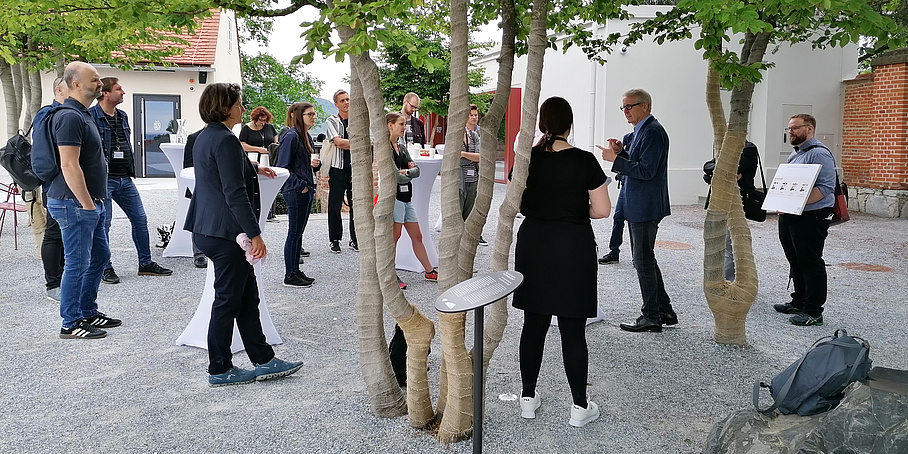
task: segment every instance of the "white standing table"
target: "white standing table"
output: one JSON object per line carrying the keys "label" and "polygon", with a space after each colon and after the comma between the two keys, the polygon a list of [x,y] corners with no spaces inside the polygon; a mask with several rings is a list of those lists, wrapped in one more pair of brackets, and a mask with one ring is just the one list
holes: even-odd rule
{"label": "white standing table", "polygon": [[[422,158],[418,156],[411,156],[414,162],[420,169],[420,176],[412,180],[413,190],[412,201],[418,218],[418,222],[429,260],[433,267],[438,266],[438,256],[435,244],[430,234],[433,224],[428,217],[428,207],[434,184],[441,169],[443,156],[437,154],[432,158]],[[396,255],[396,268],[407,271],[420,272],[425,271],[413,252],[411,240],[404,228],[397,244]]]}
{"label": "white standing table", "polygon": [[170,162],[177,180],[177,207],[173,231],[169,242],[162,255],[166,257],[193,257],[191,233],[183,229],[190,201],[185,195],[190,182],[182,175],[183,155],[185,144],[179,143],[162,143],[160,147]]}
{"label": "white standing table", "polygon": [[[214,268],[209,259],[204,290],[198,307],[191,321],[176,341],[176,345],[187,345],[207,349],[207,338],[212,306],[214,298]],[[263,208],[271,205],[283,184],[289,178],[289,171],[284,168],[272,168],[278,174],[274,179],[259,175],[261,210],[259,224],[264,233],[268,210]],[[258,281],[260,319],[267,342],[271,345],[281,344],[282,340],[275,328],[269,312],[262,282]],[[235,324],[231,349],[234,354],[244,350],[244,345]],[[195,181],[193,168],[182,169],[181,175],[190,182],[190,189],[194,189]],[[254,265],[256,280],[262,275],[262,261]],[[276,258],[265,258],[272,261]]]}

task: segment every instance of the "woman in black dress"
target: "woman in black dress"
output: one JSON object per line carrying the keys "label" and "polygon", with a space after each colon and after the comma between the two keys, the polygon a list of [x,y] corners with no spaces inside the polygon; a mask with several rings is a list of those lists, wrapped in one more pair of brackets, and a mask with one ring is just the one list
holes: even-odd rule
{"label": "woman in black dress", "polygon": [[522,417],[532,419],[541,402],[536,386],[542,360],[545,338],[553,316],[557,316],[562,342],[563,361],[573,399],[569,424],[578,428],[599,417],[599,407],[586,397],[588,354],[585,333],[586,319],[597,315],[597,262],[595,241],[590,219],[606,218],[610,213],[611,205],[607,189],[608,180],[593,154],[570,145],[566,139],[572,126],[573,118],[571,107],[563,98],[551,97],[541,105],[539,115],[539,129],[545,136],[533,147],[526,185],[521,204],[521,212],[525,218],[518,232],[515,256],[515,269],[524,275],[523,285],[514,293],[513,306],[524,311],[524,320],[519,349],[521,375],[523,388],[520,403]]}
{"label": "woman in black dress", "polygon": [[[253,109],[250,115],[251,121],[243,125],[240,132],[239,138],[244,150],[248,153],[257,153],[258,157],[255,162],[261,162],[261,154],[268,154],[268,146],[269,144],[278,142],[278,135],[275,128],[272,123],[274,116],[264,106],[260,106]],[[276,165],[276,163],[268,163],[271,165]]]}
{"label": "woman in black dress", "polygon": [[[193,232],[193,242],[212,262],[214,270],[214,294],[207,340],[209,355],[208,382],[211,387],[249,383],[289,375],[301,369],[303,362],[287,362],[276,358],[273,349],[266,341],[260,320],[258,288],[253,266],[247,261],[245,250],[237,243],[244,233],[252,258],[259,259],[266,255],[267,250],[258,221],[260,210],[258,174],[271,178],[276,175],[273,169],[250,162],[237,138],[230,130],[242,120],[243,109],[240,88],[238,84],[215,83],[207,86],[200,97],[199,107],[200,117],[208,124],[199,134],[193,147],[193,160],[196,182],[183,229]],[[248,356],[255,367],[250,371],[233,366],[231,349],[234,325],[236,325]]]}

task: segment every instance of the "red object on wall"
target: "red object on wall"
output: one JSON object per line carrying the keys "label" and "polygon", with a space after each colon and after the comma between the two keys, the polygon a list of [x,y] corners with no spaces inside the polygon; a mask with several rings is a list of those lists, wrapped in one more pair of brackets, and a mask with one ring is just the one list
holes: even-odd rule
{"label": "red object on wall", "polygon": [[514,144],[521,127],[521,115],[522,89],[512,87],[510,92],[508,105],[505,115],[504,174],[503,179],[494,180],[499,183],[508,183],[507,178],[514,164],[515,158]]}
{"label": "red object on wall", "polygon": [[426,116],[421,117],[425,124],[427,131],[427,139],[434,145],[440,144],[444,143],[447,126],[447,118],[443,116],[440,116],[434,113],[431,113]]}

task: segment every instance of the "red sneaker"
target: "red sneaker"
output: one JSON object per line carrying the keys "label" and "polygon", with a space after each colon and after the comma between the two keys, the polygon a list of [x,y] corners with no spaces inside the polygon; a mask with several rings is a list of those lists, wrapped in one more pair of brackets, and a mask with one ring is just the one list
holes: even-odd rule
{"label": "red sneaker", "polygon": [[424,275],[426,280],[435,281],[437,281],[438,278],[438,274],[437,269],[432,268],[434,269],[429,272],[426,272]]}
{"label": "red sneaker", "polygon": [[404,283],[398,276],[397,278],[398,284],[400,289],[405,289],[407,288],[407,284]]}

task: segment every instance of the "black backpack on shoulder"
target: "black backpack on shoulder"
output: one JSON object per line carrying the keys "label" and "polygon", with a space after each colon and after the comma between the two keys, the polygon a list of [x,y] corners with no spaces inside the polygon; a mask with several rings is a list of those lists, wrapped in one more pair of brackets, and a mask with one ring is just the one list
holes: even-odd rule
{"label": "black backpack on shoulder", "polygon": [[28,138],[31,128],[24,133],[21,131],[9,139],[4,147],[0,148],[0,164],[5,168],[16,184],[24,191],[31,191],[42,185],[42,181],[35,173],[32,168],[31,157],[32,145]]}

